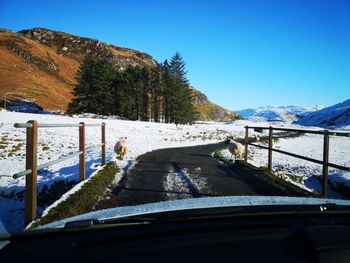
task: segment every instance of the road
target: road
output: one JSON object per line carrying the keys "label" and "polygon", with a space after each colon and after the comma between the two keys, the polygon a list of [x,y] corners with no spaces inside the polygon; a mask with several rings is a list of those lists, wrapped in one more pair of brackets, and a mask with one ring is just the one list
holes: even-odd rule
{"label": "road", "polygon": [[212,157],[212,153],[218,149],[225,147],[224,143],[199,146],[164,149],[153,151],[145,154],[139,157],[135,166],[128,171],[121,180],[99,203],[96,208],[97,210],[101,209],[124,206],[176,199],[216,196],[243,195],[292,195],[292,193],[283,193],[278,189],[271,185],[267,186],[258,180],[256,175],[245,172],[243,173],[234,166],[229,166]]}

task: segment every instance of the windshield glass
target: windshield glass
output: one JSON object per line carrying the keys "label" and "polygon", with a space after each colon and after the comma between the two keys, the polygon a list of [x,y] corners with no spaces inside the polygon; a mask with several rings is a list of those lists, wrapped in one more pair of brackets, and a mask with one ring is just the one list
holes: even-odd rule
{"label": "windshield glass", "polygon": [[57,221],[73,217],[77,219],[104,219],[146,213],[209,207],[258,205],[265,208],[280,204],[323,204],[327,203],[346,204],[350,196],[350,102],[349,95],[350,73],[350,6],[346,1],[129,1],[71,1],[67,6],[59,1],[4,1],[0,5],[0,98],[0,224],[11,234],[47,224],[54,228]]}

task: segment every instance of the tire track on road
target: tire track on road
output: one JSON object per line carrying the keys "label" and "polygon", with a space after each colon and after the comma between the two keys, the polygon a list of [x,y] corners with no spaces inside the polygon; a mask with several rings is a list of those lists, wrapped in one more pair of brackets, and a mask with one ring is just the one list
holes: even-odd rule
{"label": "tire track on road", "polygon": [[135,165],[129,170],[123,179],[121,184],[115,186],[110,192],[109,196],[97,204],[96,210],[101,209],[163,201],[171,199],[177,199],[216,196],[255,195],[266,195],[266,191],[259,185],[252,183],[253,177],[244,176],[225,164],[221,163],[212,157],[212,153],[217,150],[226,147],[223,143],[188,147],[164,149],[153,151],[140,156],[137,160]]}

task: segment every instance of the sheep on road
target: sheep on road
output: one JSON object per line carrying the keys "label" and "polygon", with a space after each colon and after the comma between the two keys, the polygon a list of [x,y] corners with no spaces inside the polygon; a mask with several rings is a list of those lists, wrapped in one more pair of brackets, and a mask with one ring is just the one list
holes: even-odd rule
{"label": "sheep on road", "polygon": [[118,142],[115,144],[114,149],[115,153],[117,153],[123,161],[124,156],[128,153],[128,142],[127,137],[120,137]]}
{"label": "sheep on road", "polygon": [[234,140],[234,138],[227,137],[226,143],[231,154],[235,156],[235,160],[239,158],[242,159],[243,159],[245,148],[242,144]]}

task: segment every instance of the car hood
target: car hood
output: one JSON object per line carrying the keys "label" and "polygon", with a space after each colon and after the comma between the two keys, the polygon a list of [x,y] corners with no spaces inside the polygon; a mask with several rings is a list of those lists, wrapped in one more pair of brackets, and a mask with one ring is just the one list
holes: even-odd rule
{"label": "car hood", "polygon": [[102,210],[91,212],[57,221],[35,228],[36,229],[40,229],[59,228],[64,227],[67,222],[90,219],[104,220],[114,218],[120,218],[139,215],[143,215],[161,212],[166,212],[193,209],[225,207],[244,206],[263,206],[286,205],[312,205],[325,204],[350,205],[350,201],[345,200],[327,199],[315,198],[293,197],[261,196],[230,196],[228,197],[216,197],[194,198],[159,202],[140,205],[121,207]]}

